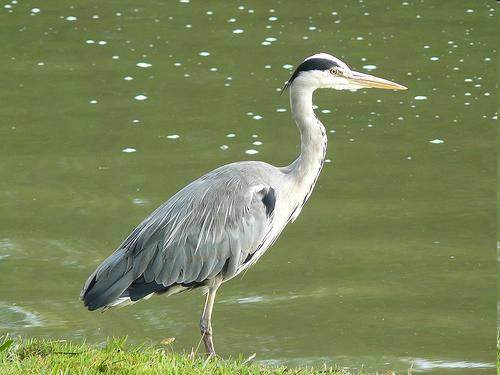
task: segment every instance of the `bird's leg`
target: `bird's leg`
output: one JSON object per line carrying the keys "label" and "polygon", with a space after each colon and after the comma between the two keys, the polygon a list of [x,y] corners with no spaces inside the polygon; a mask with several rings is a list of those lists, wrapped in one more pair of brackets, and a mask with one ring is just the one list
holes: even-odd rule
{"label": "bird's leg", "polygon": [[206,351],[207,356],[215,356],[215,351],[212,338],[213,332],[211,322],[211,317],[216,294],[217,290],[221,283],[221,280],[215,279],[209,287],[200,321],[200,328],[202,336],[205,345]]}

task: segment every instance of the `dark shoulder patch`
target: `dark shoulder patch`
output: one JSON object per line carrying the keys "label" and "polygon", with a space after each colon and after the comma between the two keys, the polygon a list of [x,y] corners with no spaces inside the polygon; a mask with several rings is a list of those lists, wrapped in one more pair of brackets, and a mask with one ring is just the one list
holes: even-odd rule
{"label": "dark shoulder patch", "polygon": [[264,195],[262,199],[262,201],[266,208],[266,217],[270,217],[273,212],[275,207],[276,199],[275,191],[271,186]]}

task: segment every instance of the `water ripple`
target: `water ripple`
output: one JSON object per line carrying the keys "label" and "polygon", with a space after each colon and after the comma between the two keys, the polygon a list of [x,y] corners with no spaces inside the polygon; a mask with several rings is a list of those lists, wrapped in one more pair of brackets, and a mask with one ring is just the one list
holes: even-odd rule
{"label": "water ripple", "polygon": [[43,321],[42,320],[37,313],[29,311],[23,308],[14,305],[10,305],[0,304],[0,328],[6,329],[22,327],[28,328],[29,327],[39,327],[43,325]]}

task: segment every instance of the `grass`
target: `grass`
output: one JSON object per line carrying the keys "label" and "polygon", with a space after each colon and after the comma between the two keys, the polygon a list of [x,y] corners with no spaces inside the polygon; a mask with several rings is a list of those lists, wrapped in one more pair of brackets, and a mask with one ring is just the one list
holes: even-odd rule
{"label": "grass", "polygon": [[[58,374],[171,374],[175,375],[190,374],[217,374],[224,375],[247,374],[258,375],[285,374],[317,375],[321,374],[352,375],[339,368],[296,368],[263,366],[251,363],[251,359],[234,359],[208,358],[193,354],[182,354],[174,353],[167,344],[162,347],[147,344],[132,346],[126,344],[126,338],[109,339],[105,346],[88,345],[84,342],[76,344],[61,340],[57,341],[40,339],[15,339],[8,337],[0,338],[0,367],[2,374]],[[360,372],[355,375],[367,375],[369,374]],[[386,375],[394,375],[394,372],[387,372]]]}
{"label": "grass", "polygon": [[497,331],[497,352],[496,359],[497,371],[497,375],[500,375],[500,331]]}
{"label": "grass", "polygon": [[[296,368],[264,366],[252,363],[250,358],[227,359],[215,358],[208,358],[194,353],[180,354],[172,351],[169,344],[172,340],[163,340],[163,346],[148,344],[133,346],[126,344],[126,338],[109,338],[106,344],[100,346],[83,343],[73,343],[62,340],[26,339],[6,337],[0,337],[0,367],[2,375],[16,374],[52,374],[56,375],[71,374],[87,374],[91,375],[104,374],[167,374],[180,375],[184,374],[245,375],[268,375],[275,374],[292,375],[296,374],[309,375],[331,374],[336,375],[396,375],[392,371],[381,373],[372,373],[362,372],[351,373],[339,368],[331,367],[315,368]],[[497,374],[500,375],[500,332],[497,332]],[[412,374],[410,369],[407,374]]]}

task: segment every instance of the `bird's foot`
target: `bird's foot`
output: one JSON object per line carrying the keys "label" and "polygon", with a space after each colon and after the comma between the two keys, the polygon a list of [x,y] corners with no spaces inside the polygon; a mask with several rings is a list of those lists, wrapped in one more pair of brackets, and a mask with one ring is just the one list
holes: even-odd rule
{"label": "bird's foot", "polygon": [[204,343],[207,357],[215,357],[216,355],[211,332],[207,331],[202,331],[202,339]]}

